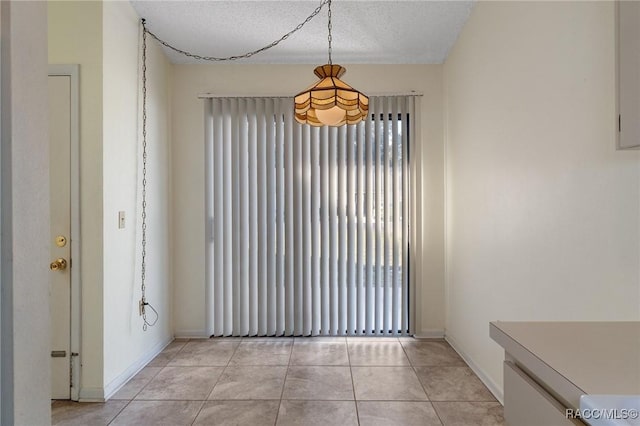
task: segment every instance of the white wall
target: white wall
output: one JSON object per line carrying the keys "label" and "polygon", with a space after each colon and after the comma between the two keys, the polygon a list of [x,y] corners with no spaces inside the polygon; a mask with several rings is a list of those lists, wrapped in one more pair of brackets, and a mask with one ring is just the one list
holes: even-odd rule
{"label": "white wall", "polygon": [[[230,94],[253,96],[268,95],[293,95],[316,80],[312,65],[258,65],[224,64],[220,65],[174,65],[173,73],[172,191],[173,195],[172,219],[173,239],[174,322],[176,336],[203,335],[205,320],[204,297],[204,105],[197,95],[208,92],[221,95]],[[417,141],[417,165],[422,172],[420,191],[424,201],[420,205],[424,207],[417,223],[419,236],[417,264],[420,287],[416,329],[418,333],[442,333],[444,326],[444,221],[443,214],[444,192],[442,117],[442,65],[346,65],[345,81],[366,93],[405,92],[413,90],[425,93],[421,103],[421,140]]]}
{"label": "white wall", "polygon": [[614,16],[613,2],[478,2],[445,65],[445,94],[447,197],[447,337],[465,354],[499,395],[502,389],[502,349],[488,337],[488,322],[494,320],[640,320],[640,197],[640,153],[616,151]]}
{"label": "white wall", "polygon": [[49,272],[47,268],[49,260],[49,183],[48,117],[47,102],[42,102],[42,95],[47,93],[47,36],[46,5],[41,2],[2,2],[2,38],[2,266],[2,416],[0,424],[37,425],[50,423],[49,324]]}
{"label": "white wall", "polygon": [[81,246],[82,250],[81,277],[82,308],[81,323],[81,398],[99,398],[103,384],[103,329],[102,325],[103,311],[103,200],[102,177],[103,166],[102,151],[102,105],[103,99],[102,76],[102,4],[98,2],[47,1],[49,30],[48,34],[49,64],[80,64],[80,174]]}
{"label": "white wall", "polygon": [[[157,324],[144,332],[138,306],[141,297],[140,280],[141,248],[141,193],[138,188],[141,181],[142,149],[140,59],[141,46],[139,18],[129,2],[103,2],[103,40],[103,216],[104,254],[104,373],[105,393],[107,397],[156,354],[171,338],[169,235],[169,88],[170,66],[162,51],[154,44],[149,43],[147,54],[147,127],[148,153],[147,176],[147,260],[146,274],[147,300],[158,310],[160,317]],[[125,229],[118,229],[118,211],[125,211]],[[150,313],[149,320],[155,318]]]}

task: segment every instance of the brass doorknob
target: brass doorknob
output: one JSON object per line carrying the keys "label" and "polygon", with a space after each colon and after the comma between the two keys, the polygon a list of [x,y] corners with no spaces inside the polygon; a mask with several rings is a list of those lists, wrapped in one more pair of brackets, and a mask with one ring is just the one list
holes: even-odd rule
{"label": "brass doorknob", "polygon": [[65,270],[67,266],[67,262],[64,258],[59,258],[50,263],[50,269],[53,271],[60,271]]}

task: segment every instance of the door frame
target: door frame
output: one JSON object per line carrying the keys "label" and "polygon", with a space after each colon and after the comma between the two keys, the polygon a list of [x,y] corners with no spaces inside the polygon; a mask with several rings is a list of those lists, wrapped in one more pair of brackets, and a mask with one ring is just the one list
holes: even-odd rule
{"label": "door frame", "polygon": [[79,401],[81,366],[81,286],[80,201],[80,164],[79,91],[79,79],[80,67],[76,64],[57,65],[49,65],[48,76],[70,76],[71,104],[71,150],[70,154],[71,176],[71,209],[70,213],[71,223],[71,233],[69,237],[71,246],[71,256],[70,263],[72,267],[71,280],[71,304],[70,345],[71,355],[70,359],[71,365],[71,400]]}

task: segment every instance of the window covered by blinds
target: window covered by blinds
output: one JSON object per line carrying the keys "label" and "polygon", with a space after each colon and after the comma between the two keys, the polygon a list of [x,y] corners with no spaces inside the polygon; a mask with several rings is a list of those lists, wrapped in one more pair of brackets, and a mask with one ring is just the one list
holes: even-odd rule
{"label": "window covered by blinds", "polygon": [[210,335],[272,336],[277,335],[406,335],[409,325],[409,150],[414,104],[413,96],[371,97],[369,119],[353,126],[317,128],[298,124],[293,119],[292,98],[205,98],[206,309],[207,329]]}

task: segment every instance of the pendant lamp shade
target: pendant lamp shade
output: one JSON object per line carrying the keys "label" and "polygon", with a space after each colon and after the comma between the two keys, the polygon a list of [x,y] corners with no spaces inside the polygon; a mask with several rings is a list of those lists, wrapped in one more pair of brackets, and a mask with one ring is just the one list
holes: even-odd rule
{"label": "pendant lamp shade", "polygon": [[326,64],[315,68],[314,72],[321,80],[295,96],[295,115],[296,121],[302,124],[309,124],[315,126],[341,126],[345,124],[357,124],[368,115],[368,97],[343,82],[340,78],[347,70],[338,64]]}

